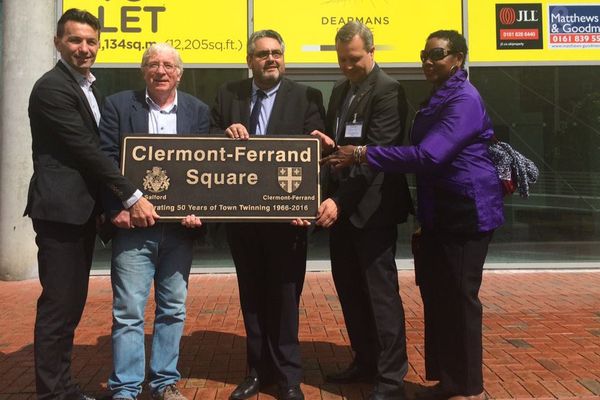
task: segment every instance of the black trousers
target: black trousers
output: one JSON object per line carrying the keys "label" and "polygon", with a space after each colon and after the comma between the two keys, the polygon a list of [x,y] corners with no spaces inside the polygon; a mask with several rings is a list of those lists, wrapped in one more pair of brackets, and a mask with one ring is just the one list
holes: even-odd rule
{"label": "black trousers", "polygon": [[402,390],[404,378],[408,370],[404,312],[399,290],[398,275],[395,260],[397,229],[395,225],[373,229],[357,229],[346,219],[341,219],[330,230],[330,247],[333,278],[340,301],[352,349],[355,353],[355,361],[363,367],[377,372],[376,390],[383,393],[395,393]]}
{"label": "black trousers", "polygon": [[478,295],[482,280],[483,267],[493,232],[468,234],[444,233],[423,230],[421,260],[417,275],[424,307],[425,331],[425,357],[426,379],[440,381],[445,391],[457,395],[477,395],[483,391],[482,357],[482,324],[483,310]]}
{"label": "black trousers", "polygon": [[306,270],[307,244],[307,229],[303,227],[295,227],[285,223],[240,223],[226,225],[227,237],[236,269],[241,305],[247,337],[247,361],[250,376],[257,377],[263,382],[275,382],[284,387],[301,384],[302,376],[301,356],[298,336],[299,324],[299,306]]}
{"label": "black trousers", "polygon": [[36,243],[38,247],[38,260],[39,278],[42,288],[42,292],[37,302],[37,308],[34,335],[34,350],[36,381],[36,388],[38,399],[79,399],[80,389],[71,379],[71,361],[74,333],[82,315],[87,296],[89,275],[95,240],[95,219],[90,219],[85,225],[74,225],[34,219],[33,226],[36,233]]}

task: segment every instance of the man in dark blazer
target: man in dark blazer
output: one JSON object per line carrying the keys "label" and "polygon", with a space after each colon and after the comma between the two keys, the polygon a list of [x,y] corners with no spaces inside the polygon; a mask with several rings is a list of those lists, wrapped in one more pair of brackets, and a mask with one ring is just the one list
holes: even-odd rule
{"label": "man in dark blazer", "polygon": [[[113,371],[107,383],[115,399],[136,399],[142,390],[142,383],[147,380],[153,400],[186,400],[175,385],[182,378],[177,368],[180,341],[183,331],[186,313],[185,306],[189,276],[193,255],[194,231],[187,229],[202,225],[198,217],[189,214],[180,224],[164,222],[145,229],[130,229],[128,212],[115,200],[107,202],[108,218],[117,226],[112,245],[111,278],[113,293],[113,320],[112,333],[113,355]],[[209,132],[209,107],[189,94],[176,90],[184,70],[179,53],[167,43],[155,43],[147,49],[142,58],[141,67],[146,86],[146,90],[124,91],[108,97],[103,108],[100,126],[101,147],[118,166],[122,139],[129,134],[200,134]],[[145,307],[152,286],[155,290],[156,307],[148,374],[145,374],[144,317]]]}
{"label": "man in dark blazer", "polygon": [[[307,234],[306,227],[282,223],[230,223],[226,227],[228,241],[236,268],[242,309],[247,336],[247,352],[248,376],[231,394],[230,399],[239,400],[254,396],[262,386],[272,383],[279,384],[278,399],[295,400],[304,398],[300,385],[302,373],[298,335],[299,305],[306,269]],[[211,117],[211,131],[224,133],[230,138],[247,139],[252,135],[300,135],[324,128],[322,97],[319,91],[296,83],[283,77],[285,69],[283,40],[277,32],[269,30],[254,32],[248,42],[247,63],[253,74],[253,78],[226,84],[220,88]]]}
{"label": "man in dark blazer", "polygon": [[[372,172],[368,166],[360,165],[340,172],[329,171],[326,200],[321,205],[317,225],[330,226],[330,249],[333,277],[342,307],[348,333],[355,358],[347,370],[326,376],[330,382],[343,383],[375,380],[375,386],[370,399],[400,399],[404,397],[403,380],[408,368],[403,307],[399,292],[395,255],[397,224],[405,221],[412,206],[405,176]],[[407,112],[406,100],[401,86],[382,71],[374,62],[373,36],[369,29],[359,22],[351,22],[341,27],[336,36],[336,47],[339,65],[346,78],[334,87],[329,103],[326,122],[330,143],[364,145],[392,145],[401,143]],[[321,132],[315,132],[320,138],[325,139]]]}
{"label": "man in dark blazer", "polygon": [[59,19],[54,43],[61,56],[60,62],[36,82],[30,96],[29,105],[34,171],[30,184],[25,214],[31,217],[36,235],[39,275],[42,291],[38,300],[35,326],[34,349],[37,394],[39,399],[82,399],[86,397],[72,380],[70,367],[74,333],[82,314],[86,299],[95,237],[96,218],[101,210],[99,199],[101,190],[106,186],[130,211],[133,223],[140,226],[153,225],[157,216],[152,205],[121,175],[119,170],[99,149],[98,125],[99,118],[98,95],[93,85],[94,78],[90,71],[98,51],[100,25],[97,18],[85,11],[70,8]]}

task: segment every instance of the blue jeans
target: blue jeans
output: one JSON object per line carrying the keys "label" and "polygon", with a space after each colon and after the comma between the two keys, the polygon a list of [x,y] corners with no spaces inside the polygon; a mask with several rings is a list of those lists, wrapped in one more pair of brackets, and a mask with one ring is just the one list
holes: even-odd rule
{"label": "blue jeans", "polygon": [[136,398],[142,390],[142,384],[145,374],[144,323],[144,311],[153,281],[154,281],[156,307],[149,373],[149,386],[152,393],[161,392],[168,385],[176,383],[181,377],[177,369],[180,339],[182,335],[185,318],[185,302],[187,294],[188,279],[192,260],[193,237],[191,232],[176,224],[159,223],[153,227],[127,230],[119,229],[113,239],[112,252],[111,278],[113,293],[113,321],[112,334],[113,356],[113,371],[107,384],[114,397]]}

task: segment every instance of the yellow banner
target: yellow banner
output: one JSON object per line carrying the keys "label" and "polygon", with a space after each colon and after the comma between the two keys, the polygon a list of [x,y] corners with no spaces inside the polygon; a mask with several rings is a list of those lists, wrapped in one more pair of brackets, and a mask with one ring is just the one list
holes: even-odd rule
{"label": "yellow banner", "polygon": [[254,29],[274,29],[282,35],[286,45],[286,63],[319,64],[337,63],[334,45],[334,40],[337,30],[344,24],[353,19],[358,19],[367,25],[373,31],[376,50],[375,57],[379,63],[420,63],[419,53],[423,48],[428,34],[438,29],[455,29],[462,32],[462,0],[401,1],[397,0],[307,0],[283,2],[279,0],[254,0]]}
{"label": "yellow banner", "polygon": [[102,28],[100,42],[102,50],[98,53],[97,64],[139,64],[144,51],[152,42],[167,42],[178,49],[185,64],[245,64],[245,48],[247,37],[247,0],[222,0],[214,2],[187,0],[63,0],[62,5],[63,11],[73,7],[87,10],[98,17],[101,21]]}
{"label": "yellow banner", "polygon": [[508,1],[494,0],[470,0],[468,4],[468,28],[471,64],[487,64],[512,63],[519,64],[569,62],[575,61],[586,62],[600,62],[600,1],[596,0],[543,0],[535,2],[528,0]]}

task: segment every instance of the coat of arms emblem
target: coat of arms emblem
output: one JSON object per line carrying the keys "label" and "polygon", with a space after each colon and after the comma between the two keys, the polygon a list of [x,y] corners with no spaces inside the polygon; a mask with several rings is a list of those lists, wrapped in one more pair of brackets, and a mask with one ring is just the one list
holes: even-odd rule
{"label": "coat of arms emblem", "polygon": [[143,180],[143,188],[153,193],[159,193],[164,191],[168,189],[170,184],[170,180],[166,173],[166,170],[164,170],[160,167],[154,166],[151,170],[146,170],[146,175]]}
{"label": "coat of arms emblem", "polygon": [[278,182],[280,186],[284,191],[288,193],[292,193],[297,190],[300,186],[302,181],[302,167],[278,167]]}

